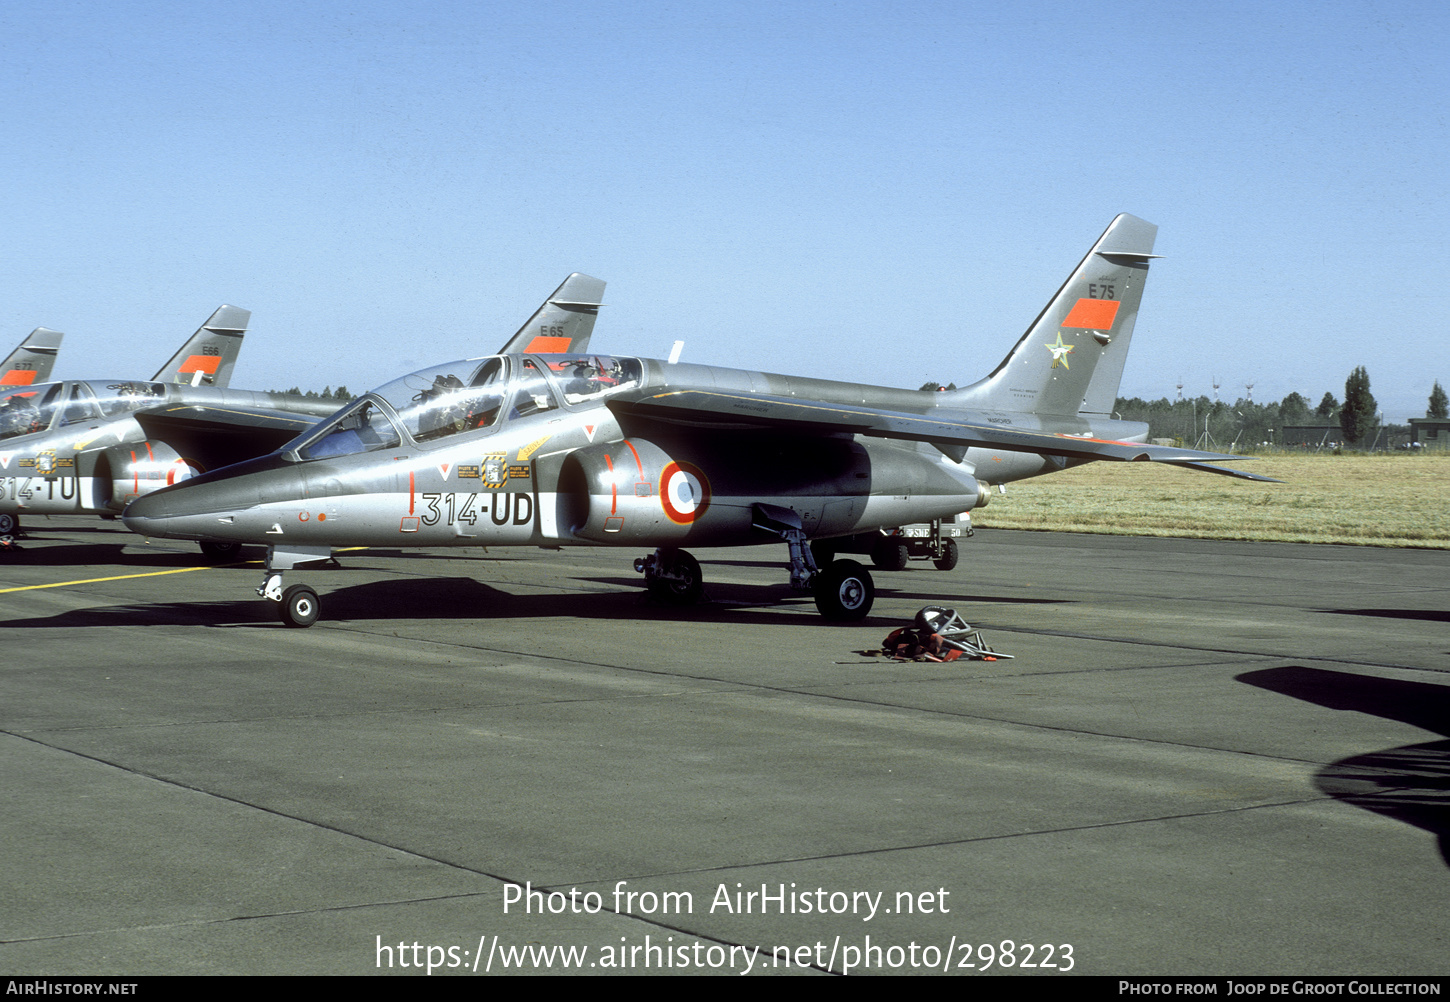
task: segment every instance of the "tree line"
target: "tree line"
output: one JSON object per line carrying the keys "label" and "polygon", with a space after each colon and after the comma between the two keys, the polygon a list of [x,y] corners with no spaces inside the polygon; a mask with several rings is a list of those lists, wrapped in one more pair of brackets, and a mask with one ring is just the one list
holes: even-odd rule
{"label": "tree line", "polygon": [[[1150,439],[1174,439],[1186,446],[1244,447],[1285,445],[1285,428],[1321,427],[1334,434],[1324,436],[1356,448],[1394,448],[1409,442],[1409,425],[1381,425],[1367,370],[1358,365],[1347,378],[1342,402],[1326,391],[1316,405],[1296,391],[1276,402],[1260,403],[1243,397],[1231,403],[1202,396],[1171,401],[1166,397],[1150,402],[1137,397],[1116,399],[1115,418],[1148,423]],[[1450,415],[1450,399],[1437,380],[1428,399],[1426,417],[1445,418]],[[922,385],[923,390],[956,389],[931,382]]]}
{"label": "tree line", "polygon": [[[1294,391],[1278,402],[1260,403],[1242,397],[1232,403],[1211,400],[1206,396],[1170,401],[1166,398],[1151,402],[1136,398],[1119,398],[1115,404],[1118,418],[1149,423],[1149,438],[1174,438],[1186,445],[1201,444],[1244,447],[1295,444],[1286,438],[1285,428],[1323,427],[1327,433],[1320,439],[1339,441],[1354,449],[1397,448],[1410,442],[1409,425],[1382,424],[1366,368],[1358,365],[1347,377],[1343,402],[1327,391],[1312,410],[1309,399]],[[1450,410],[1450,400],[1437,380],[1428,400],[1426,417],[1445,418]]]}
{"label": "tree line", "polygon": [[345,386],[341,385],[334,390],[330,387],[326,388],[321,392],[314,390],[303,391],[297,386],[284,390],[267,390],[270,395],[284,395],[299,396],[311,399],[336,401],[339,406],[353,400],[354,396]]}

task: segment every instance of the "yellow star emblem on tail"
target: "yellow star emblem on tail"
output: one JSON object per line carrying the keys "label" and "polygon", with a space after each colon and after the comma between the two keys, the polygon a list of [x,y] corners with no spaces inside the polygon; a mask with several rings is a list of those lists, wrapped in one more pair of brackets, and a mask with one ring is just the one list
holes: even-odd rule
{"label": "yellow star emblem on tail", "polygon": [[1067,357],[1074,349],[1074,345],[1063,344],[1060,330],[1057,334],[1055,343],[1046,343],[1045,345],[1053,356],[1052,368],[1056,368],[1060,362],[1064,369],[1070,369]]}

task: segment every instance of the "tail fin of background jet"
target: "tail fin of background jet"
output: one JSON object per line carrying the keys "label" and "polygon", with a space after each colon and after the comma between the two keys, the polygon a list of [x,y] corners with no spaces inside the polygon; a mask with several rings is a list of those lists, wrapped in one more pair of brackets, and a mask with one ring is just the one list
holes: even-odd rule
{"label": "tail fin of background jet", "polygon": [[578,353],[586,350],[596,321],[606,282],[575,272],[567,278],[519,330],[500,350],[500,354],[524,352],[562,353]]}
{"label": "tail fin of background jet", "polygon": [[1151,258],[1158,226],[1128,214],[1117,216],[1005,359],[987,378],[957,392],[951,403],[983,408],[1065,415],[1109,415],[1113,409]]}
{"label": "tail fin of background jet", "polygon": [[229,383],[251,315],[250,311],[224,304],[217,309],[207,321],[153,377],[153,381],[162,381],[177,384],[226,387]]}
{"label": "tail fin of background jet", "polygon": [[0,385],[27,385],[49,381],[63,337],[63,333],[38,326],[0,365]]}

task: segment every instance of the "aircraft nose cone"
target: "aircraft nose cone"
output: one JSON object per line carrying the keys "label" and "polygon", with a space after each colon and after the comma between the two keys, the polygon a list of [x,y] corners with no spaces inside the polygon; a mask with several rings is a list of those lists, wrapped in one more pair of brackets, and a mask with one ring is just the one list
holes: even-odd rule
{"label": "aircraft nose cone", "polygon": [[227,508],[227,495],[231,493],[223,484],[199,484],[194,490],[190,483],[185,483],[139,498],[129,504],[121,518],[128,529],[143,535],[165,537],[179,531],[194,530],[192,523],[199,518]]}
{"label": "aircraft nose cone", "polygon": [[149,536],[195,536],[199,533],[208,538],[221,531],[216,517],[242,511],[258,503],[260,482],[292,472],[278,469],[279,463],[270,456],[195,477],[137,499],[129,504],[121,517],[128,529]]}

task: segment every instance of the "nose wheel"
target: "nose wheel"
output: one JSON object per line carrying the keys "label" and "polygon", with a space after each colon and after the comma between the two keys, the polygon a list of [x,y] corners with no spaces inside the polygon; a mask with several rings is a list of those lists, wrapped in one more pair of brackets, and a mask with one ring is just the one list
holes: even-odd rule
{"label": "nose wheel", "polygon": [[278,609],[279,619],[285,626],[295,628],[308,628],[316,622],[320,615],[320,604],[316,591],[307,585],[299,584],[288,587],[282,594]]}

